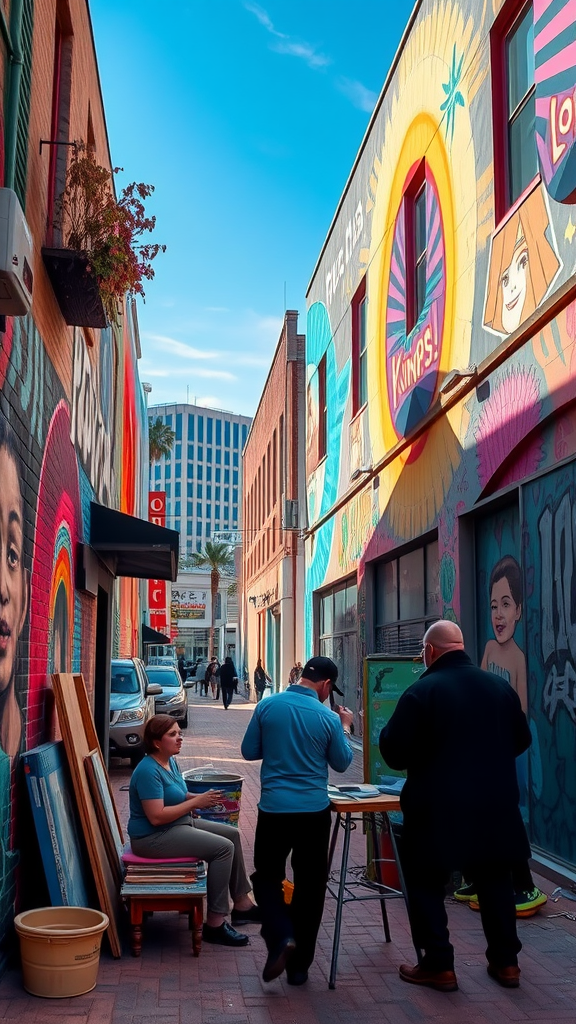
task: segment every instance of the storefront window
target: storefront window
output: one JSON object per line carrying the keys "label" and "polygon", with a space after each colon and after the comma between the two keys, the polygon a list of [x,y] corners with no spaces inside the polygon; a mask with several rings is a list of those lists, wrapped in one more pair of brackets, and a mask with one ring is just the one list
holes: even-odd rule
{"label": "storefront window", "polygon": [[375,568],[375,652],[396,656],[416,656],[420,653],[422,637],[427,627],[441,615],[439,580],[438,541],[434,541],[394,559],[381,562]]}

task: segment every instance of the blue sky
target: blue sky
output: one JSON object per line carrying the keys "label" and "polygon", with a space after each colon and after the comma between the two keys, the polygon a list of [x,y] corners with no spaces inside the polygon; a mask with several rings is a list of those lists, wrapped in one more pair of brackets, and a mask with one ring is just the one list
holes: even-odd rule
{"label": "blue sky", "polygon": [[155,261],[156,278],[146,286],[146,304],[138,303],[142,343],[141,378],[152,383],[151,403],[191,400],[253,416],[281,328],[284,305],[299,310],[299,329],[305,332],[305,291],[340,196],[413,5],[413,0],[273,0],[261,4],[246,0],[179,0],[171,4],[148,0],[90,0],[113,163],[124,167],[119,186],[135,179],[156,185],[147,209],[158,217],[154,241],[166,243],[168,250]]}

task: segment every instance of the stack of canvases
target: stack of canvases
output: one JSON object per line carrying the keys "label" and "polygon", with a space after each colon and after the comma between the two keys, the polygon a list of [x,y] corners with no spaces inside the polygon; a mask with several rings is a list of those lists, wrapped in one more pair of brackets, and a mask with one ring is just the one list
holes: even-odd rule
{"label": "stack of canvases", "polygon": [[186,886],[186,891],[190,891],[190,887],[197,887],[199,891],[203,891],[205,886],[206,868],[204,861],[194,861],[186,860],[180,862],[176,861],[153,863],[128,863],[122,889],[122,896],[139,895],[149,893],[176,892],[179,887]]}

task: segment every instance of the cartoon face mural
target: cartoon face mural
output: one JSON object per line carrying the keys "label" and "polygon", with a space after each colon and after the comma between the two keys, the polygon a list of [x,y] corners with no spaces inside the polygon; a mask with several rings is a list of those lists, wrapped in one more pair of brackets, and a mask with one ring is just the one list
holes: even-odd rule
{"label": "cartoon face mural", "polygon": [[484,325],[494,333],[503,335],[512,333],[528,318],[541,303],[553,282],[561,266],[555,248],[549,216],[541,189],[537,187],[494,237],[492,243],[484,317]]}
{"label": "cartoon face mural", "polygon": [[[395,430],[400,438],[410,432],[430,408],[436,388],[443,335],[445,298],[445,255],[444,232],[437,188],[431,168],[426,164],[418,200],[411,193],[405,194],[395,222],[385,317],[387,391],[390,411]],[[415,272],[407,267],[407,255],[415,251],[419,252],[423,269],[424,293],[421,299],[421,310],[412,329],[407,331],[409,281],[406,274]],[[425,225],[417,225],[425,210]],[[418,237],[408,239],[407,230]]]}

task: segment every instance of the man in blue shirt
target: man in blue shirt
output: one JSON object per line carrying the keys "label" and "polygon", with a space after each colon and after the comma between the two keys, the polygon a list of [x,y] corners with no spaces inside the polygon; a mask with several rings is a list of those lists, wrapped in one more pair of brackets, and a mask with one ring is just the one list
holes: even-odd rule
{"label": "man in blue shirt", "polygon": [[[328,849],[331,819],[327,789],[329,767],[343,773],[352,762],[353,752],[348,739],[354,713],[342,706],[333,711],[323,703],[334,692],[343,695],[336,685],[338,670],[331,658],[313,657],[305,664],[300,681],[257,705],[242,742],[241,751],[246,760],[262,760],[260,800],[254,851],[253,891],[262,916],[262,935],[267,944],[268,956],[262,978],[267,982],[281,975],[286,967],[288,984],[299,985],[307,981],[323,911],[327,880]],[[290,908],[284,902],[282,885],[286,872],[286,859],[291,852],[294,890]]]}

